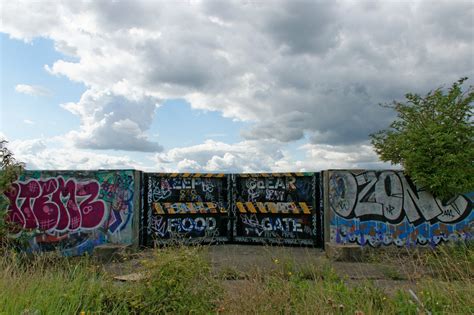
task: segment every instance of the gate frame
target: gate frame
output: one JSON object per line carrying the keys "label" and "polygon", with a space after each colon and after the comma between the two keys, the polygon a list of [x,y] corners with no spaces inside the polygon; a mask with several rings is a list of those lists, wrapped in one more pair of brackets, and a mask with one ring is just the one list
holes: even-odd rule
{"label": "gate frame", "polygon": [[[230,207],[232,214],[232,237],[229,243],[238,244],[269,244],[289,246],[312,246],[318,248],[324,249],[324,243],[323,239],[324,235],[323,225],[324,219],[322,193],[322,179],[321,172],[291,172],[265,173],[231,173],[232,197],[229,201],[231,205]],[[237,236],[237,228],[238,214],[236,208],[235,195],[237,191],[237,178],[241,175],[251,175],[249,177],[272,177],[272,174],[277,174],[281,177],[291,177],[289,176],[283,176],[283,174],[296,174],[294,173],[312,174],[310,175],[294,176],[297,177],[311,177],[312,187],[312,196],[313,200],[311,204],[312,208],[311,215],[311,221],[312,237],[304,240],[312,240],[312,244],[306,243],[300,243],[296,241],[293,243],[285,243],[276,239],[273,242],[272,239],[263,239],[260,241],[243,241],[241,236]],[[264,174],[269,176],[258,176]],[[235,239],[239,237],[239,241]]]}
{"label": "gate frame", "polygon": [[[153,210],[148,200],[150,177],[165,178],[222,178],[226,183],[221,186],[227,190],[227,194],[222,194],[229,199],[229,187],[231,182],[230,175],[232,174],[220,173],[174,173],[152,172],[144,172],[143,206],[144,204],[143,210],[142,223],[144,227],[144,246],[151,247],[166,245],[174,242],[186,244],[200,244],[223,243],[231,243],[231,238],[232,234],[231,227],[230,201],[226,199],[226,214],[220,213],[220,212],[215,215],[203,214],[207,217],[219,217],[220,220],[227,220],[226,227],[226,233],[216,239],[201,237],[195,237],[186,239],[174,238],[163,239],[160,241],[153,237],[150,226],[151,218],[153,214]],[[200,214],[197,213],[193,214],[178,214],[175,218],[184,217],[193,217]],[[173,217],[168,214],[165,214],[166,218]],[[219,224],[218,228],[224,226]]]}

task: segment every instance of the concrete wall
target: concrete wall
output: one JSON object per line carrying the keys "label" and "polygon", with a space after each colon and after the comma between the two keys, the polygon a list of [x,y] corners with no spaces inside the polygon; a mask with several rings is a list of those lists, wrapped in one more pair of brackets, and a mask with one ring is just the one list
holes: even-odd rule
{"label": "concrete wall", "polygon": [[457,196],[445,204],[414,184],[401,171],[345,170],[331,170],[320,173],[204,174],[176,174],[146,173],[130,170],[106,170],[102,171],[26,171],[4,197],[9,203],[8,220],[15,222],[29,235],[29,251],[59,250],[65,255],[78,255],[92,251],[96,245],[111,243],[138,246],[165,243],[177,238],[193,240],[296,244],[322,246],[323,242],[334,244],[358,244],[362,246],[434,246],[445,241],[471,240],[474,236],[473,193]]}
{"label": "concrete wall", "polygon": [[[140,172],[128,170],[106,171],[26,171],[5,195],[10,204],[7,219],[16,223],[29,235],[29,250],[36,251],[59,250],[65,256],[78,255],[92,251],[95,246],[107,243],[113,243],[131,245],[138,245],[138,234],[140,222]],[[19,230],[16,236],[21,235]]]}
{"label": "concrete wall", "polygon": [[473,202],[469,195],[459,195],[444,204],[429,193],[418,187],[400,171],[342,170],[324,171],[325,241],[334,244],[358,244],[362,246],[378,246],[383,245],[410,246],[429,245],[433,246],[445,241],[470,240],[474,235],[474,213],[472,209]]}

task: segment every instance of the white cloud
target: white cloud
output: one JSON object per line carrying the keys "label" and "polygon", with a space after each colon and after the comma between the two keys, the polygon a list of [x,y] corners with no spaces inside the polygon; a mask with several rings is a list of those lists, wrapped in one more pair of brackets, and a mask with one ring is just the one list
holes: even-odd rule
{"label": "white cloud", "polygon": [[301,147],[302,150],[306,151],[306,157],[304,161],[299,161],[301,170],[313,170],[336,169],[352,168],[363,169],[386,169],[400,166],[394,166],[387,163],[380,162],[372,147],[367,143],[362,143],[357,145],[328,145],[306,144]]}
{"label": "white cloud", "polygon": [[305,153],[304,159],[295,159],[295,153],[288,150],[283,142],[272,140],[248,140],[232,144],[228,144],[212,140],[208,140],[201,144],[188,147],[172,149],[165,153],[155,155],[156,166],[171,171],[194,172],[276,172],[303,171],[318,171],[331,168],[373,168],[380,169],[393,167],[386,163],[381,163],[372,149],[367,143],[360,145],[341,145],[337,146],[306,144],[298,148]]}
{"label": "white cloud", "polygon": [[33,121],[28,119],[24,119],[23,122],[26,124],[33,125],[36,123]]}
{"label": "white cloud", "polygon": [[206,140],[204,143],[194,146],[172,149],[165,153],[160,153],[155,156],[155,160],[159,166],[162,163],[168,164],[170,169],[174,168],[180,171],[194,171],[225,172],[245,172],[270,171],[277,160],[283,158],[283,152],[281,151],[282,143],[273,140],[267,141],[258,141],[250,140],[244,141],[234,144],[229,144],[212,140]]}
{"label": "white cloud", "polygon": [[[122,156],[93,152],[85,150],[79,150],[67,145],[65,141],[56,138],[47,140],[42,139],[16,140],[10,142],[7,146],[13,153],[17,161],[24,162],[27,169],[55,170],[62,169],[78,170],[83,169],[87,170],[102,169],[121,169],[125,168],[146,169],[146,167],[127,156]],[[52,146],[60,142],[62,148]]]}
{"label": "white cloud", "polygon": [[231,144],[210,140],[198,145],[172,149],[167,152],[155,154],[151,159],[155,164],[144,164],[124,155],[99,153],[81,149],[76,149],[68,144],[68,139],[58,137],[50,139],[15,140],[8,143],[8,147],[14,154],[18,161],[25,162],[28,169],[115,169],[132,168],[145,171],[176,172],[279,172],[302,171],[317,171],[334,168],[386,169],[394,166],[379,161],[370,146],[366,144],[359,146],[337,146],[306,144],[298,148],[305,153],[304,159],[296,159],[293,152],[285,148],[285,144],[274,140],[265,140],[261,141],[249,140]]}
{"label": "white cloud", "polygon": [[17,154],[21,156],[40,153],[46,149],[46,145],[45,140],[41,139],[30,139],[26,140],[16,140],[12,141],[9,145],[13,151]]}
{"label": "white cloud", "polygon": [[35,96],[46,96],[51,95],[50,91],[44,87],[36,85],[19,84],[15,86],[15,91],[19,93]]}
{"label": "white cloud", "polygon": [[88,90],[82,95],[81,100],[77,103],[69,103],[61,105],[63,108],[80,117],[81,121],[81,126],[79,131],[72,131],[68,133],[66,137],[72,141],[78,148],[103,149],[111,149],[131,151],[154,152],[161,151],[162,147],[156,142],[150,141],[145,133],[149,128],[152,122],[156,107],[155,99],[147,97],[143,97],[136,99],[130,99],[126,97],[109,92],[104,91]]}
{"label": "white cloud", "polygon": [[[0,30],[16,38],[28,40],[38,36],[50,38],[60,52],[74,57],[74,61],[58,60],[45,67],[51,74],[65,76],[71,80],[84,83],[88,88],[80,100],[63,106],[81,119],[81,128],[66,135],[80,148],[158,151],[162,148],[146,136],[155,112],[154,103],[171,98],[184,98],[196,109],[219,111],[226,117],[254,122],[253,126],[240,132],[245,141],[232,145],[212,141],[186,149],[173,149],[156,158],[171,160],[182,168],[260,170],[289,167],[303,168],[321,165],[311,160],[292,163],[273,144],[309,138],[311,144],[304,148],[317,159],[326,161],[324,165],[333,165],[333,160],[352,167],[366,158],[369,166],[378,159],[364,155],[368,149],[362,145],[370,133],[388,126],[394,114],[380,108],[376,104],[402,98],[406,92],[424,93],[443,84],[448,84],[464,76],[474,77],[473,45],[474,31],[474,8],[470,1],[452,1],[374,2],[280,1],[264,2],[226,1],[225,5],[218,1],[161,2],[123,1],[63,2],[46,6],[26,2],[8,1],[3,4],[3,20]],[[256,148],[256,143],[270,148],[266,150]]]}
{"label": "white cloud", "polygon": [[199,172],[201,169],[202,171],[202,166],[197,163],[196,161],[187,159],[185,158],[177,163],[177,169],[182,172]]}

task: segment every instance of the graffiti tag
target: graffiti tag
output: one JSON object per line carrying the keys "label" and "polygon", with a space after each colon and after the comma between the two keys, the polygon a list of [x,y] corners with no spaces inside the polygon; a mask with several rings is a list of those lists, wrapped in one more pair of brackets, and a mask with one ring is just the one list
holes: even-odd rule
{"label": "graffiti tag", "polygon": [[18,182],[13,184],[11,189],[4,193],[10,202],[7,219],[18,224],[22,227],[28,229],[38,229],[41,231],[55,231],[59,232],[94,229],[100,226],[106,218],[107,210],[106,205],[102,200],[98,200],[100,185],[96,180],[78,181],[71,179],[65,180],[61,177],[55,177],[40,180],[34,179],[24,182]]}
{"label": "graffiti tag", "polygon": [[211,217],[200,217],[192,218],[188,217],[182,218],[165,218],[161,216],[153,216],[151,223],[151,230],[157,235],[161,237],[165,237],[174,233],[178,233],[180,234],[187,233],[191,233],[201,235],[205,233],[208,235],[212,231],[217,230],[217,222],[215,218]]}
{"label": "graffiti tag", "polygon": [[338,171],[331,174],[329,182],[329,197],[331,209],[344,218],[351,218],[355,217],[364,220],[376,219],[394,223],[400,222],[406,217],[408,221],[416,225],[427,221],[451,223],[457,222],[465,218],[472,208],[472,203],[467,197],[460,195],[445,204],[423,189],[415,186],[402,172],[388,171],[377,172],[371,171],[355,174],[348,171]]}

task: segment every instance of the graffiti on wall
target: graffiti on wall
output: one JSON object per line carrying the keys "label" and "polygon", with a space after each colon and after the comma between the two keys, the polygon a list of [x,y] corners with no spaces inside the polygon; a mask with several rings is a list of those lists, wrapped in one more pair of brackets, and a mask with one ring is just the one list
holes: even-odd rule
{"label": "graffiti on wall", "polygon": [[296,243],[301,240],[307,240],[311,242],[316,232],[313,211],[313,203],[315,191],[313,179],[313,174],[293,173],[276,173],[272,174],[242,174],[237,176],[236,191],[234,198],[237,219],[235,231],[237,241],[258,241],[264,239],[285,243]]}
{"label": "graffiti on wall", "polygon": [[357,243],[361,245],[369,244],[373,246],[394,244],[399,246],[420,244],[424,245],[428,244],[435,245],[442,241],[468,239],[472,237],[473,223],[472,200],[466,196],[459,195],[444,203],[425,190],[417,186],[400,171],[367,171],[361,172],[339,171],[332,171],[329,175],[329,193],[331,241],[339,243]]}
{"label": "graffiti on wall", "polygon": [[223,194],[225,188],[223,177],[216,178],[204,177],[168,177],[154,176],[150,173],[148,185],[148,198],[151,204],[152,203],[171,201],[208,202],[223,202],[225,198]]}
{"label": "graffiti on wall", "polygon": [[108,222],[106,227],[109,233],[115,234],[129,227],[133,216],[134,196],[134,177],[132,172],[122,172],[120,173],[109,173],[101,178],[101,188],[99,198],[110,205],[110,213]]}
{"label": "graffiti on wall", "polygon": [[5,196],[9,202],[7,214],[7,220],[14,223],[18,229],[12,233],[17,236],[28,230],[31,235],[30,250],[50,250],[59,249],[66,255],[76,255],[91,251],[94,246],[111,241],[125,243],[132,243],[131,221],[133,213],[134,180],[133,171],[86,172],[43,172],[26,172],[18,181],[14,183],[9,191],[5,192]]}
{"label": "graffiti on wall", "polygon": [[240,214],[240,220],[242,224],[238,226],[237,234],[246,237],[275,238],[276,239],[282,238],[291,239],[307,239],[312,237],[311,223],[309,217],[272,217],[255,214]]}
{"label": "graffiti on wall", "polygon": [[148,234],[158,243],[172,239],[195,238],[203,238],[207,239],[223,237],[227,237],[227,219],[221,218],[227,215],[227,178],[222,174],[184,174],[147,174],[148,229]]}
{"label": "graffiti on wall", "polygon": [[152,233],[156,236],[167,239],[182,238],[183,236],[195,238],[210,237],[210,238],[217,237],[221,234],[221,227],[220,218],[212,217],[175,217],[153,216],[151,225]]}
{"label": "graffiti on wall", "polygon": [[41,231],[56,232],[75,231],[79,229],[94,229],[101,225],[105,218],[106,212],[106,208],[105,204],[102,200],[98,200],[98,196],[100,187],[99,183],[95,180],[79,182],[73,179],[66,180],[62,177],[42,179],[41,180],[33,179],[23,182],[18,182],[13,184],[11,189],[5,193],[10,203],[7,220],[16,223],[23,228],[32,229],[38,229]]}
{"label": "graffiti on wall", "polygon": [[240,177],[237,184],[238,196],[238,201],[255,202],[292,202],[312,200],[313,194],[313,189],[311,177],[301,175],[293,177],[291,172],[288,176],[277,176],[277,174],[261,174],[261,177]]}

